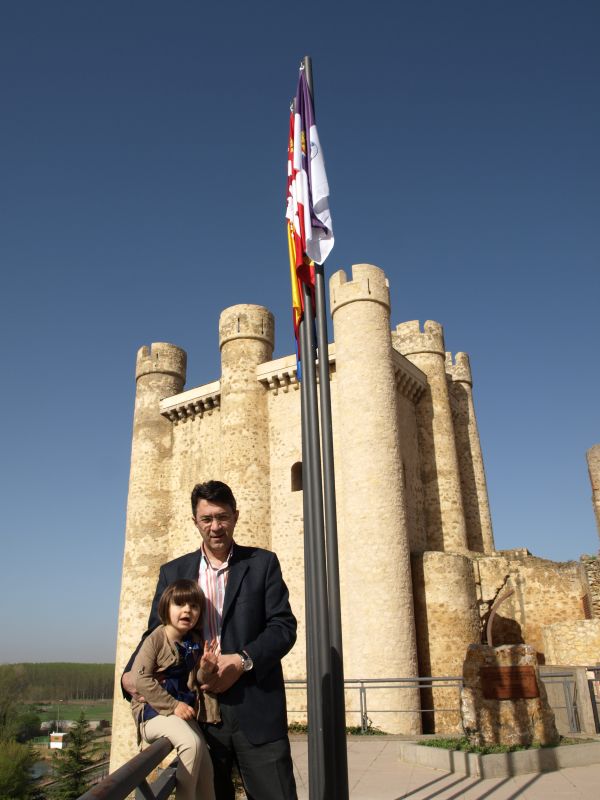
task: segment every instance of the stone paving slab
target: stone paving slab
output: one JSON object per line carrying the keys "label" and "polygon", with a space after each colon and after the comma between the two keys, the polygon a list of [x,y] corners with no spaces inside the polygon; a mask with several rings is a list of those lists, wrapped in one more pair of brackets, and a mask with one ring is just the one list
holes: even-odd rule
{"label": "stone paving slab", "polygon": [[[570,767],[553,772],[489,779],[483,779],[400,762],[397,741],[378,738],[350,741],[348,746],[350,799],[355,800],[461,800],[512,800],[517,797],[526,800],[600,800],[600,765]],[[307,741],[291,741],[299,800],[308,800],[308,770]]]}

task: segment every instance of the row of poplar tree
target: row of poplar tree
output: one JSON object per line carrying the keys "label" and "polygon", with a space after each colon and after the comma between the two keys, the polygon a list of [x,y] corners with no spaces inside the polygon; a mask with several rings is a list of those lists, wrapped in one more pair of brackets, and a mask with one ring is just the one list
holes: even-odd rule
{"label": "row of poplar tree", "polygon": [[52,701],[59,699],[65,701],[86,699],[91,700],[111,699],[113,696],[114,664],[64,663],[24,663],[0,665],[0,686],[3,678],[14,679],[18,683],[20,696],[24,702]]}

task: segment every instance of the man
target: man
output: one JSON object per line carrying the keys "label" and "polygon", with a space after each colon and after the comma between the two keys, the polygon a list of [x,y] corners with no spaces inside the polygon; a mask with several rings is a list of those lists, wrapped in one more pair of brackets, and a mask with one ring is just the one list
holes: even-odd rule
{"label": "man", "polygon": [[[206,640],[218,639],[219,645],[218,670],[202,688],[218,693],[222,719],[218,725],[205,725],[204,731],[211,753],[215,775],[216,800],[234,800],[234,790],[231,778],[233,759],[237,762],[249,800],[297,800],[287,728],[286,704],[281,660],[290,650],[296,640],[296,620],[289,605],[288,592],[275,554],[263,549],[238,545],[232,538],[239,514],[232,491],[225,483],[213,480],[195,486],[192,492],[193,521],[203,539],[200,549],[162,565],[145,636],[159,624],[158,603],[163,590],[177,578],[197,579],[206,597],[203,634]],[[135,684],[127,670],[122,679],[125,696],[134,694]]]}

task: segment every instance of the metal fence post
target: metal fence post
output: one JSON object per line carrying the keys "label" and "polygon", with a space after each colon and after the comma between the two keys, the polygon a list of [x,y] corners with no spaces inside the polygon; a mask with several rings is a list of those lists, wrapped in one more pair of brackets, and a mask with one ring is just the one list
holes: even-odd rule
{"label": "metal fence post", "polygon": [[361,726],[361,730],[364,734],[367,732],[369,723],[367,709],[366,688],[363,682],[361,681],[359,686],[360,706]]}

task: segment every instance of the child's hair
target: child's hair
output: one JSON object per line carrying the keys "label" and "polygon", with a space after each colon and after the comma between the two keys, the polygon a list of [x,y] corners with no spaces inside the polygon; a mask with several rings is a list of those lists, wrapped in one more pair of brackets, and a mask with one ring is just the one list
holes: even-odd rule
{"label": "child's hair", "polygon": [[160,598],[158,608],[158,614],[160,619],[163,624],[169,624],[170,619],[169,608],[172,602],[182,606],[186,603],[197,606],[200,611],[198,621],[194,629],[201,630],[202,620],[202,615],[205,603],[205,598],[204,594],[196,581],[188,579],[180,579],[167,586]]}

